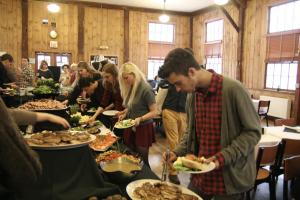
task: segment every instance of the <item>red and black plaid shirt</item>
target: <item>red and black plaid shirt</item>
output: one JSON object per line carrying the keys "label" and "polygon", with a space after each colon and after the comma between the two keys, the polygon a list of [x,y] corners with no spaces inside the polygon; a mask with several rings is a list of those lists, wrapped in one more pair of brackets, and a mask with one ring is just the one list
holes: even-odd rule
{"label": "red and black plaid shirt", "polygon": [[209,173],[198,175],[194,175],[192,178],[193,185],[197,187],[203,192],[209,195],[222,195],[226,194],[224,182],[222,172],[222,168],[224,164],[224,156],[220,153],[221,147],[221,126],[222,104],[222,89],[223,77],[213,72],[211,82],[209,87],[205,90],[201,89],[196,90],[195,113],[196,132],[199,143],[199,149],[198,156],[208,158],[215,155],[220,164],[220,168]]}

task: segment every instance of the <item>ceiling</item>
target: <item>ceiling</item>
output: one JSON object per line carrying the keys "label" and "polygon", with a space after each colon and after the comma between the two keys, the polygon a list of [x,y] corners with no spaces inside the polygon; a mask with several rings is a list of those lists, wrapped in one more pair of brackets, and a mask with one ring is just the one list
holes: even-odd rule
{"label": "ceiling", "polygon": [[[214,4],[214,0],[166,0],[165,9],[171,11],[192,12],[205,8]],[[146,8],[157,9],[163,9],[164,1],[165,0],[78,0],[76,1],[89,2],[94,2],[107,4],[116,5],[117,5]]]}

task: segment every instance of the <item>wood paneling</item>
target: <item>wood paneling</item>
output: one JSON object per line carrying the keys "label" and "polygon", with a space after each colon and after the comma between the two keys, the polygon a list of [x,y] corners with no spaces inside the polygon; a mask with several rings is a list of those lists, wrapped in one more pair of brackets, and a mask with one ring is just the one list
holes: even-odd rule
{"label": "wood paneling", "polygon": [[[159,22],[158,20],[159,14],[153,13],[148,13],[136,11],[130,11],[129,14],[129,57],[130,61],[134,63],[147,75],[147,70],[148,48],[148,22]],[[175,43],[174,47],[180,47],[184,48],[186,47],[190,47],[190,18],[185,16],[178,16],[170,15],[170,23],[175,24]]]}
{"label": "wood paneling", "polygon": [[[237,46],[237,42],[238,34],[234,28],[224,15],[220,9],[216,9],[194,17],[193,24],[193,48],[195,55],[197,59],[200,64],[205,64],[205,56],[206,24],[207,22],[218,19],[224,19],[224,30],[222,50],[222,64],[223,68],[222,70],[223,74],[233,78],[235,78],[236,74],[237,60],[237,51],[236,53]],[[239,15],[237,8],[233,4],[225,7],[225,8],[232,17],[236,24],[237,23]]]}
{"label": "wood paneling", "polygon": [[[76,5],[68,4],[58,4],[61,8],[59,13],[52,13],[48,12],[47,8],[48,2],[45,2],[29,0],[28,5],[28,50],[29,56],[34,58],[35,52],[41,51],[48,52],[67,52],[72,54],[73,61],[77,61],[78,53],[78,17],[77,12],[78,10]],[[57,39],[51,39],[49,36],[49,31],[52,30],[51,23],[56,23],[56,30],[58,34]],[[50,48],[50,41],[58,41],[58,48],[56,49]],[[42,19],[48,19],[49,23],[47,24],[42,24]]]}
{"label": "wood paneling", "polygon": [[[118,63],[122,64],[124,55],[124,10],[115,10],[102,8],[98,8],[86,7],[85,10],[84,33],[84,45],[85,51],[84,49],[85,54],[84,59],[89,60],[91,55],[107,55],[118,56]],[[108,49],[102,51],[99,47],[102,46],[108,46]]]}
{"label": "wood paneling", "polygon": [[0,51],[8,52],[9,53],[14,57],[15,63],[16,66],[20,66],[22,54],[22,45],[21,41],[22,33],[22,4],[21,0],[0,0],[0,11],[1,9],[0,19],[1,23],[0,28]]}

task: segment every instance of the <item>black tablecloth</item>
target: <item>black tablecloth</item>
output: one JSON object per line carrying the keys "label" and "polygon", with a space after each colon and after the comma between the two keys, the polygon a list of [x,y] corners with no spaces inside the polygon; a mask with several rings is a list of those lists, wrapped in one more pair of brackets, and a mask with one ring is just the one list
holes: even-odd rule
{"label": "black tablecloth", "polygon": [[[115,180],[109,180],[101,171],[95,162],[93,154],[88,146],[84,146],[76,148],[63,150],[36,150],[40,157],[41,162],[43,166],[43,174],[39,181],[32,187],[26,189],[24,200],[76,200],[87,199],[88,197],[95,196],[99,197],[100,199],[113,194],[121,194],[126,197],[126,189],[127,183],[117,184],[113,184]],[[148,166],[144,165],[141,172],[134,177],[131,181],[142,179],[159,179],[151,170]]]}
{"label": "black tablecloth", "polygon": [[104,180],[96,164],[88,146],[85,146],[76,148],[64,150],[36,150],[40,157],[41,162],[43,166],[43,174],[39,181],[32,187],[26,189],[26,193],[24,199],[32,200],[36,199],[41,200],[77,200],[86,199],[91,196],[97,196],[102,198],[112,194],[116,194],[120,193],[118,186],[104,181]]}

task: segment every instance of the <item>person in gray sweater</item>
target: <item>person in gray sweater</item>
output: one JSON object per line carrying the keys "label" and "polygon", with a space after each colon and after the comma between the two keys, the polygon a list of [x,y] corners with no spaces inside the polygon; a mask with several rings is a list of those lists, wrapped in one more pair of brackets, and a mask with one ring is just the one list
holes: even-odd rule
{"label": "person in gray sweater", "polygon": [[[201,68],[192,54],[180,47],[169,52],[162,66],[159,71],[161,78],[167,79],[170,83],[175,85],[178,91],[184,91],[189,93],[187,99],[186,105],[188,120],[187,134],[185,134],[180,143],[170,155],[168,162],[176,160],[177,156],[184,156],[189,153],[196,157],[200,157],[204,156],[207,160],[204,162],[214,162],[216,167],[213,171],[199,175],[192,175],[191,182],[189,187],[200,195],[204,199],[209,199],[226,200],[224,199],[238,200],[243,198],[245,192],[249,190],[254,184],[256,176],[255,147],[259,141],[261,136],[261,128],[258,116],[251,101],[249,94],[240,82],[221,75]],[[165,152],[162,157],[166,160]]]}
{"label": "person in gray sweater", "polygon": [[0,193],[0,199],[12,199],[19,198],[22,194],[23,187],[35,182],[41,174],[42,168],[41,164],[37,155],[25,142],[18,128],[18,125],[23,125],[34,124],[41,121],[50,121],[54,123],[60,124],[66,128],[70,127],[69,126],[68,122],[63,118],[47,113],[29,112],[16,109],[8,109],[0,97],[0,111],[1,115],[0,126]]}

